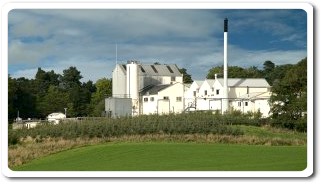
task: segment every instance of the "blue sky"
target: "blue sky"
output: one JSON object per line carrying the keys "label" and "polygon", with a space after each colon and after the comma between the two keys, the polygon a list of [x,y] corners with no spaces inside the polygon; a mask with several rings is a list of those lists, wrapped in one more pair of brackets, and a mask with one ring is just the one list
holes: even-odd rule
{"label": "blue sky", "polygon": [[110,78],[116,62],[116,42],[118,63],[124,63],[128,60],[137,60],[143,63],[158,63],[176,64],[182,68],[186,68],[194,80],[199,79],[205,79],[209,69],[223,64],[223,21],[226,16],[229,20],[228,49],[228,58],[229,64],[244,67],[254,66],[262,68],[264,61],[270,60],[276,64],[293,64],[307,56],[307,13],[302,10],[286,10],[282,9],[268,10],[248,10],[244,9],[224,10],[220,9],[196,10],[38,10],[29,10],[17,9],[11,11],[8,16],[9,20],[9,39],[8,48],[9,52],[8,71],[12,77],[19,77],[34,78],[38,67],[47,71],[54,70],[57,74],[70,67],[75,65],[83,77],[82,81],[95,80],[105,77]]}

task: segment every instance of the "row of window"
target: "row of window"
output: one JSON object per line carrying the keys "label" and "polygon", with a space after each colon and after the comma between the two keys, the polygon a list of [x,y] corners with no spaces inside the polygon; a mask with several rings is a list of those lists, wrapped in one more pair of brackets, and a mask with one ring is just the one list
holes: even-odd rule
{"label": "row of window", "polygon": [[[154,97],[150,97],[150,99],[147,98],[149,97],[145,97],[143,100],[144,102],[148,102],[150,100],[152,103],[154,101]],[[182,101],[182,97],[176,97],[176,102],[181,102]],[[164,96],[163,99],[165,100],[169,100],[169,96]]]}
{"label": "row of window", "polygon": [[[219,95],[220,94],[220,90],[218,89],[216,89],[216,95]],[[208,95],[207,90],[204,90],[204,95]],[[196,97],[196,91],[193,91],[193,96]],[[214,90],[214,88],[212,88],[212,93]],[[199,89],[198,88],[197,93],[199,93]]]}
{"label": "row of window", "polygon": [[[238,102],[238,103],[239,108],[242,104],[242,102]],[[244,102],[244,105],[247,106],[248,106],[248,102]]]}
{"label": "row of window", "polygon": [[[182,101],[182,97],[176,97],[176,102],[181,102]],[[164,96],[163,99],[165,100],[169,100],[169,96]],[[142,100],[144,100],[144,102],[148,102],[149,98],[148,100],[148,97],[146,97]],[[154,101],[154,97],[150,97],[150,101],[153,102]],[[244,106],[248,106],[248,102],[244,102]],[[242,102],[238,102],[238,103],[239,108],[242,104]]]}

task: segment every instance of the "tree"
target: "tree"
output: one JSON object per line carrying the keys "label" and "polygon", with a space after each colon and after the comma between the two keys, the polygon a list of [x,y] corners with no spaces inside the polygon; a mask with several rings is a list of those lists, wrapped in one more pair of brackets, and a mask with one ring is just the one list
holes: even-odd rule
{"label": "tree", "polygon": [[63,88],[68,90],[69,89],[76,87],[80,87],[81,85],[80,79],[82,79],[82,76],[80,75],[80,71],[78,71],[76,67],[69,67],[69,69],[63,70],[63,75],[62,75],[60,80],[61,80]]}
{"label": "tree", "polygon": [[303,115],[303,113],[307,111],[307,57],[299,62],[287,71],[285,72],[285,76],[278,81],[273,85],[272,90],[273,95],[272,95],[270,100],[271,104],[271,112],[275,118],[279,117],[283,117],[292,120],[296,120],[300,119]]}
{"label": "tree", "polygon": [[95,93],[92,94],[92,98],[90,107],[91,109],[91,115],[96,116],[101,116],[102,111],[104,111],[105,105],[104,107],[105,98],[112,96],[112,80],[110,79],[103,78],[98,80],[97,81],[95,84],[96,89],[97,89]]}
{"label": "tree", "polygon": [[68,102],[68,94],[65,92],[60,88],[58,86],[50,85],[46,94],[43,99],[39,104],[38,107],[43,117],[53,112],[63,112],[64,110],[65,107],[66,109]]}
{"label": "tree", "polygon": [[[237,66],[229,66],[228,69],[228,78],[261,78],[262,76],[262,72],[254,66],[248,68],[244,68]],[[211,68],[208,73],[206,78],[209,79],[215,79],[215,75],[216,73],[218,77],[224,77],[223,74],[223,65],[221,66],[219,66]]]}
{"label": "tree", "polygon": [[20,117],[24,118],[37,117],[36,106],[36,97],[34,93],[32,91],[32,83],[33,81],[22,77],[17,79],[12,80],[9,76],[9,82],[9,100],[10,100],[8,105],[10,104],[9,109],[10,107],[11,112],[9,112],[9,116],[10,115],[16,114],[18,110],[20,113]]}
{"label": "tree", "polygon": [[16,80],[10,77],[10,74],[8,77],[8,118],[10,122],[15,118],[16,118],[18,109],[17,108],[16,106],[17,94],[18,87],[17,86]]}
{"label": "tree", "polygon": [[39,95],[40,96],[44,96],[46,93],[50,85],[58,86],[59,84],[59,79],[60,75],[59,74],[55,74],[53,70],[49,71],[51,72],[46,72],[39,67],[37,72],[35,76],[35,89],[34,93]]}
{"label": "tree", "polygon": [[183,74],[183,83],[192,83],[193,81],[191,75],[187,73],[187,69],[183,68],[182,68],[178,70],[181,72],[179,73]]}
{"label": "tree", "polygon": [[268,60],[266,61],[265,61],[263,65],[264,65],[263,70],[264,68],[264,73],[268,73],[274,70],[275,66],[275,65],[272,61]]}

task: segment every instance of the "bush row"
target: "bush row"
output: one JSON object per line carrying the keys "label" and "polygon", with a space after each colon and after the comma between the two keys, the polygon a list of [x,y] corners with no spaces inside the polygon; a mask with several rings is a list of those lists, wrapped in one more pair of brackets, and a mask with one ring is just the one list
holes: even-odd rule
{"label": "bush row", "polygon": [[141,135],[158,133],[165,134],[192,134],[196,133],[207,134],[241,135],[244,133],[238,128],[230,126],[238,121],[244,122],[249,119],[244,117],[243,119],[239,118],[233,119],[229,117],[214,115],[211,113],[188,113],[190,114],[170,115],[165,115],[159,116],[155,115],[132,117],[113,119],[108,118],[94,121],[88,120],[72,122],[64,122],[57,125],[53,125],[49,123],[45,123],[32,129],[22,129],[9,132],[9,144],[16,144],[19,140],[19,138],[29,136],[34,137],[63,137],[69,139],[80,137],[92,137],[105,138],[114,136],[131,135]]}
{"label": "bush row", "polygon": [[259,126],[268,124],[273,126],[291,129],[304,132],[306,129],[306,120],[304,119],[296,121],[287,121],[283,119],[272,119],[256,118],[252,116],[236,114],[234,113],[223,115],[210,112],[194,112],[194,113],[163,115],[144,115],[137,117],[127,117],[115,119],[108,118],[96,120],[84,120],[72,122],[64,122],[57,125],[54,125],[47,123],[32,129],[25,129],[9,131],[9,144],[17,144],[20,138],[30,136],[34,138],[51,137],[62,137],[67,139],[71,139],[81,137],[91,137],[105,138],[126,135],[166,134],[207,134],[230,135],[236,136],[244,134],[239,128],[230,125],[244,125]]}

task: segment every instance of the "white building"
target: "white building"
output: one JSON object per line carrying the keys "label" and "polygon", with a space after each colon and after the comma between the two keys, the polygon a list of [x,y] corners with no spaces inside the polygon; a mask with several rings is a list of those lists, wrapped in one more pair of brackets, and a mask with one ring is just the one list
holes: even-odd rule
{"label": "white building", "polygon": [[[255,112],[260,111],[265,118],[269,115],[270,107],[268,101],[271,95],[270,90],[271,86],[267,82],[265,79],[259,78],[244,78],[228,78],[228,93],[229,109],[239,110],[245,113],[250,112]],[[198,93],[194,91],[195,97],[196,110],[215,110],[222,111],[222,100],[224,100],[223,93],[223,78],[217,78],[213,80],[205,80],[200,87]],[[190,90],[196,90],[191,88],[190,88]]]}
{"label": "white building", "polygon": [[[125,102],[129,97],[132,101],[132,107],[126,107],[133,115],[146,114],[157,114],[180,113],[186,111],[203,110],[222,111],[223,107],[224,93],[224,79],[220,78],[201,80],[197,80],[190,84],[183,84],[183,77],[176,65],[142,64],[135,61],[130,61],[126,64],[117,64],[113,72],[113,98],[117,99],[117,103],[114,109],[108,108],[106,111],[117,114],[120,107],[123,111]],[[265,118],[269,115],[270,107],[268,101],[271,95],[270,90],[271,87],[265,79],[257,78],[228,78],[228,110],[238,110],[245,113],[250,112],[255,112],[260,111]],[[125,99],[123,104],[121,99]]]}
{"label": "white building", "polygon": [[187,86],[184,94],[185,106],[185,110],[190,111],[196,110],[196,96],[197,98],[199,96],[199,92],[200,88],[204,81],[199,80],[195,80],[190,86]]}
{"label": "white building", "polygon": [[[144,108],[143,95],[147,95],[146,91],[153,88],[158,88],[162,85],[173,85],[177,83],[183,83],[183,77],[176,65],[154,64],[141,64],[136,61],[128,61],[127,64],[117,64],[112,74],[113,78],[113,87],[112,85],[113,98],[132,98],[132,115],[149,114],[153,111],[146,111],[146,108]],[[181,95],[183,98],[183,93]],[[167,89],[167,91],[171,89]],[[145,109],[145,111],[142,110]]]}
{"label": "white building", "polygon": [[181,83],[176,83],[174,84],[167,84],[157,85],[149,89],[146,89],[142,97],[143,101],[142,104],[142,114],[161,114],[176,113],[180,113],[184,111],[184,85]]}
{"label": "white building", "polygon": [[49,122],[53,122],[54,124],[58,124],[61,120],[66,119],[66,115],[60,112],[54,112],[56,113],[52,113],[47,116],[48,123]]}

